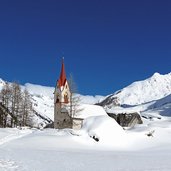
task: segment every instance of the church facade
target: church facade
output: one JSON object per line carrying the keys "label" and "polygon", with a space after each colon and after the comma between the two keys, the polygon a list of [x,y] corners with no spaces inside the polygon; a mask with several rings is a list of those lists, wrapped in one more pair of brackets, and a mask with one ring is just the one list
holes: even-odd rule
{"label": "church facade", "polygon": [[72,98],[70,89],[66,76],[65,68],[64,63],[64,58],[62,61],[62,65],[59,79],[57,81],[54,93],[54,128],[58,129],[71,128],[72,128],[76,129],[81,128],[83,119],[79,118],[72,118],[72,116],[70,116],[70,110],[72,107],[70,106]]}
{"label": "church facade", "polygon": [[58,80],[57,81],[54,94],[54,128],[62,129],[65,128],[71,128],[72,126],[72,119],[69,115],[69,113],[67,109],[69,105],[70,101],[70,90],[66,76],[64,64],[64,58],[62,61],[62,64],[60,76]]}

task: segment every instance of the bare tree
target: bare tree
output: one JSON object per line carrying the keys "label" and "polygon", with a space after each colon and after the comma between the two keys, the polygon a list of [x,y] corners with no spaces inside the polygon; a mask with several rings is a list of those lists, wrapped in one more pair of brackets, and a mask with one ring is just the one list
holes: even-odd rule
{"label": "bare tree", "polygon": [[[2,89],[0,93],[0,98],[3,105],[8,109],[9,109],[9,107],[11,99],[11,89],[8,83],[6,82]],[[1,116],[1,122],[3,127],[6,127],[7,125],[7,120],[8,118],[7,113],[2,113]]]}
{"label": "bare tree", "polygon": [[31,96],[27,90],[28,89],[24,89],[24,92],[22,94],[22,102],[21,106],[22,118],[21,122],[22,126],[31,126],[32,124],[32,118],[33,120],[32,111],[33,111],[32,107]]}
{"label": "bare tree", "polygon": [[20,110],[21,108],[22,94],[20,85],[18,83],[14,82],[15,83],[12,83],[11,87],[12,91],[12,95],[11,106],[11,110],[12,114],[18,119],[14,122],[13,118],[11,121],[11,125],[12,127],[16,125],[20,125],[20,123],[19,123],[21,120],[21,110]]}
{"label": "bare tree", "polygon": [[75,82],[72,74],[70,74],[70,76],[68,80],[68,82],[70,90],[70,108],[69,106],[70,110],[70,113],[69,113],[72,119],[72,123],[73,125],[77,124],[73,122],[73,118],[76,116],[77,116],[78,113],[84,109],[81,109],[80,106],[80,100],[81,100],[79,95],[75,93],[79,92],[77,90],[77,86]]}
{"label": "bare tree", "polygon": [[[3,127],[7,127],[7,121],[9,126],[9,122],[11,127],[18,126],[32,126],[32,122],[33,118],[32,114],[33,112],[32,107],[31,96],[27,90],[22,91],[20,86],[18,83],[14,82],[13,83],[9,85],[8,83],[5,84],[2,89],[0,93],[0,99],[2,103],[2,105],[9,111],[7,112],[1,113],[0,118],[0,122]],[[8,115],[9,112],[11,116],[10,117],[6,116]],[[11,119],[9,120],[8,118],[9,118]]]}
{"label": "bare tree", "polygon": [[11,98],[11,89],[8,83],[6,82],[1,91],[0,96],[1,100],[3,105],[8,108],[9,107],[9,103]]}

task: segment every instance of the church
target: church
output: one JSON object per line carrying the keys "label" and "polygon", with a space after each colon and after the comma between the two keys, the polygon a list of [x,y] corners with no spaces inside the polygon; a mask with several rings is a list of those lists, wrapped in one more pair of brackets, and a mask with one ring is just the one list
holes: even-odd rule
{"label": "church", "polygon": [[59,129],[70,128],[77,129],[81,128],[83,119],[79,118],[75,118],[71,116],[70,112],[72,107],[71,102],[72,100],[71,93],[68,81],[67,80],[64,63],[64,57],[62,60],[62,63],[60,75],[59,79],[57,81],[54,93],[54,128]]}

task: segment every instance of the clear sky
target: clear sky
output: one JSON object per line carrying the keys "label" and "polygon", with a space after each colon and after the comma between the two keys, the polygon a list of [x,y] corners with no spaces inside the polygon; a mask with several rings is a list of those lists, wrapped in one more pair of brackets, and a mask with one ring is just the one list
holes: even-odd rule
{"label": "clear sky", "polygon": [[84,94],[97,95],[95,94],[107,95],[126,86],[135,81],[144,79],[150,77],[155,71],[164,74],[171,72],[171,0],[145,0],[141,1],[123,0],[37,0],[5,0],[0,2],[0,77],[5,80],[11,81],[15,80],[23,84],[28,82],[48,86],[54,86],[60,74],[61,60],[63,55],[65,58],[65,67],[68,76],[71,72],[78,87],[79,93]]}

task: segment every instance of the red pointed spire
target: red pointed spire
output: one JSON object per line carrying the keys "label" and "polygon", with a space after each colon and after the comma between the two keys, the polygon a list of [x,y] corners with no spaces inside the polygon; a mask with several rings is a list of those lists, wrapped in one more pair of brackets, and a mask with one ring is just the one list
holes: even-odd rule
{"label": "red pointed spire", "polygon": [[64,57],[62,60],[62,66],[59,80],[58,81],[58,87],[60,87],[60,88],[65,85],[66,80],[66,76],[64,64]]}

